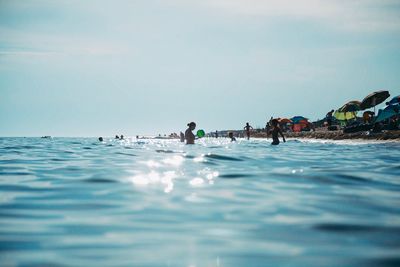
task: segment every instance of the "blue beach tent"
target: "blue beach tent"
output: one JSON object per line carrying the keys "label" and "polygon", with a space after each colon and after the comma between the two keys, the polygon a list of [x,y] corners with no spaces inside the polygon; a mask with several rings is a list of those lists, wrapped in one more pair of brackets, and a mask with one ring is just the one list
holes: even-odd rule
{"label": "blue beach tent", "polygon": [[388,105],[384,110],[380,109],[377,116],[375,120],[375,122],[380,122],[390,118],[396,115],[400,115],[400,105],[398,104],[394,105]]}

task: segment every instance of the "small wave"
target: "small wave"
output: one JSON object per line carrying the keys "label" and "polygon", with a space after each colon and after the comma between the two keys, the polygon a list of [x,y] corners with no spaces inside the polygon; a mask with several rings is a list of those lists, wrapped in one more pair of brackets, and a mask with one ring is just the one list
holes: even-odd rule
{"label": "small wave", "polygon": [[137,155],[129,153],[119,152],[115,152],[115,154],[122,155],[130,156],[134,157],[137,156]]}
{"label": "small wave", "polygon": [[398,234],[400,234],[400,227],[387,227],[368,225],[354,224],[332,223],[323,223],[321,224],[317,224],[312,227],[315,229],[330,232],[392,232]]}
{"label": "small wave", "polygon": [[240,178],[253,177],[256,175],[246,174],[221,174],[217,177],[222,178],[233,179]]}
{"label": "small wave", "polygon": [[51,158],[50,161],[61,162],[65,161],[69,161],[69,159],[57,158]]}
{"label": "small wave", "polygon": [[32,149],[41,148],[41,147],[26,145],[23,145],[19,146],[7,146],[0,149],[8,150],[12,150],[16,149],[14,150],[25,149]]}
{"label": "small wave", "polygon": [[388,256],[388,257],[377,258],[375,259],[371,259],[362,264],[362,266],[371,267],[381,266],[390,267],[396,267],[400,266],[400,257],[392,256],[393,257]]}
{"label": "small wave", "polygon": [[230,161],[243,161],[242,159],[228,156],[221,155],[215,154],[208,154],[204,156],[207,158],[219,160]]}
{"label": "small wave", "polygon": [[172,150],[154,150],[158,153],[178,153]]}
{"label": "small wave", "polygon": [[9,240],[1,240],[0,243],[0,251],[6,252],[4,251],[27,250],[39,250],[41,249],[41,245],[40,242],[36,241]]}
{"label": "small wave", "polygon": [[47,192],[54,191],[53,189],[47,188],[43,188],[33,187],[18,185],[0,185],[0,192]]}
{"label": "small wave", "polygon": [[103,178],[89,178],[91,179],[87,179],[83,180],[84,182],[93,183],[116,183],[116,181],[114,180]]}
{"label": "small wave", "polygon": [[0,171],[0,176],[22,176],[33,175],[32,173],[28,172],[8,172]]}

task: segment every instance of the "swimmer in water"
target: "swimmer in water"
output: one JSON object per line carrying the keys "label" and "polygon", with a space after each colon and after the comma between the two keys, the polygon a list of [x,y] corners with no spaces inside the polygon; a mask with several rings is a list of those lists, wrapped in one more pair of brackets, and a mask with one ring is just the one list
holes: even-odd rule
{"label": "swimmer in water", "polygon": [[279,133],[282,136],[283,140],[283,142],[286,142],[285,138],[279,126],[278,120],[277,119],[273,119],[271,123],[272,123],[272,128],[271,132],[273,141],[271,144],[272,145],[278,145],[280,142],[278,136]]}
{"label": "swimmer in water", "polygon": [[249,141],[250,137],[250,130],[254,128],[248,124],[250,123],[247,122],[245,127],[244,128],[246,131],[247,138]]}
{"label": "swimmer in water", "polygon": [[196,124],[195,122],[191,122],[187,124],[188,128],[185,132],[185,136],[186,144],[194,144],[195,138],[195,136],[192,131],[195,130],[196,126]]}

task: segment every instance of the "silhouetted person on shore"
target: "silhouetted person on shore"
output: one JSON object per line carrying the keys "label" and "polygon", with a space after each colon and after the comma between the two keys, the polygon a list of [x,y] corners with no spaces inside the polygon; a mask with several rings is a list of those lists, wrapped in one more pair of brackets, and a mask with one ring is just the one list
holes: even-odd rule
{"label": "silhouetted person on shore", "polygon": [[215,138],[218,138],[218,131],[216,129],[215,134]]}
{"label": "silhouetted person on shore", "polygon": [[334,110],[332,109],[331,111],[326,114],[326,121],[328,125],[328,127],[332,125],[332,121]]}
{"label": "silhouetted person on shore", "polygon": [[188,128],[185,132],[185,136],[186,144],[194,144],[195,138],[195,136],[192,131],[195,130],[196,126],[196,124],[195,122],[191,122],[187,124]]}
{"label": "silhouetted person on shore", "polygon": [[180,142],[185,142],[185,136],[183,132],[180,132]]}
{"label": "silhouetted person on shore", "polygon": [[277,119],[273,119],[272,122],[272,129],[271,131],[273,142],[270,144],[274,145],[278,145],[280,142],[278,136],[279,133],[282,136],[283,140],[283,142],[286,142],[285,138],[279,126],[279,123]]}
{"label": "silhouetted person on shore", "polygon": [[249,141],[250,137],[250,130],[254,128],[248,124],[250,123],[247,122],[245,127],[244,128],[246,131],[247,138]]}
{"label": "silhouetted person on shore", "polygon": [[229,132],[228,135],[231,140],[231,142],[237,141],[235,140],[237,139],[233,136],[233,132]]}

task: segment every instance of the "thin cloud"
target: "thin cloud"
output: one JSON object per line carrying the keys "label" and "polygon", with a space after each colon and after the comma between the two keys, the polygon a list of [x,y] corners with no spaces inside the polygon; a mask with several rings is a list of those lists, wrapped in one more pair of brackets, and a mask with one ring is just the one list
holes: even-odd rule
{"label": "thin cloud", "polygon": [[343,1],[339,0],[334,1],[316,0],[300,0],[296,1],[288,0],[215,0],[190,1],[176,0],[174,4],[185,5],[194,5],[221,11],[227,14],[246,16],[277,17],[294,18],[302,18],[314,20],[319,22],[341,30],[373,32],[374,31],[400,31],[400,2],[393,0],[383,0],[379,1],[367,0]]}
{"label": "thin cloud", "polygon": [[0,49],[0,56],[22,56],[27,57],[32,56],[36,57],[45,56],[80,55],[99,56],[116,55],[121,54],[126,52],[126,49],[119,43],[108,42],[103,40],[87,39],[80,37],[73,37],[64,35],[46,34],[12,30],[5,28],[0,28],[0,42],[2,46]]}

